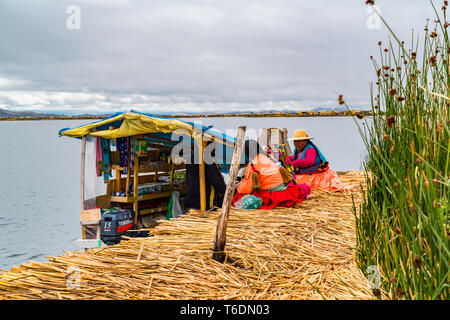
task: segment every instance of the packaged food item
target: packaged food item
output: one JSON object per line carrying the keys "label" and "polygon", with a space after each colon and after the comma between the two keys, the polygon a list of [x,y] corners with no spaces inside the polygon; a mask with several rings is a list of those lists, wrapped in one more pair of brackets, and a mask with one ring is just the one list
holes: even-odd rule
{"label": "packaged food item", "polygon": [[148,145],[147,141],[143,139],[137,139],[135,143],[135,153],[139,155],[143,155],[147,153]]}

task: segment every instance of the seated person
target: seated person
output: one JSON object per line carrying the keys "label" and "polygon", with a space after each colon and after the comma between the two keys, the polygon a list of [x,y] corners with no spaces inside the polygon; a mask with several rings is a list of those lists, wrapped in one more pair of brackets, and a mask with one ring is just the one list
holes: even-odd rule
{"label": "seated person", "polygon": [[290,207],[299,205],[310,193],[310,188],[306,185],[288,185],[291,180],[290,174],[283,174],[279,164],[273,159],[265,154],[264,150],[261,147],[255,140],[249,140],[245,142],[244,151],[244,163],[247,164],[245,176],[237,186],[237,192],[234,197],[233,203],[246,194],[251,194],[263,199],[263,205],[259,208],[267,209],[274,208],[278,206]]}
{"label": "seated person", "polygon": [[[246,173],[243,179],[237,187],[237,193],[247,194],[251,193],[253,189],[257,189],[257,191],[265,190],[272,191],[283,191],[288,187],[284,182],[283,177],[280,172],[280,167],[272,158],[267,156],[259,144],[253,140],[249,140],[245,142],[244,151],[245,158],[243,163],[247,164]],[[254,181],[251,178],[251,172],[257,172],[259,180],[259,185],[253,186]]]}
{"label": "seated person", "polygon": [[312,137],[309,137],[305,130],[300,129],[294,131],[294,136],[287,140],[293,140],[295,147],[293,156],[288,156],[285,163],[293,165],[296,178],[296,182],[300,184],[304,183],[311,187],[311,189],[323,189],[333,191],[350,190],[352,187],[341,185],[338,177],[335,171],[329,167],[329,164],[321,152],[311,141]]}

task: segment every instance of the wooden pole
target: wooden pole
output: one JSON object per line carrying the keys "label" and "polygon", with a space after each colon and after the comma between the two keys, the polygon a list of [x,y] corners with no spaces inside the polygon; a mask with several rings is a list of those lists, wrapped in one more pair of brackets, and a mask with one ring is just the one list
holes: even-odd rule
{"label": "wooden pole", "polygon": [[244,140],[246,128],[247,127],[243,126],[238,128],[238,131],[229,176],[227,187],[225,193],[220,215],[219,215],[212,258],[217,261],[224,262],[226,257],[224,250],[226,242],[226,232],[230,208],[232,203],[237,176],[240,165],[240,161],[244,144]]}
{"label": "wooden pole", "polygon": [[288,156],[291,156],[292,154],[292,150],[289,143],[287,130],[288,129],[284,128],[282,130],[282,140],[284,145],[285,143],[285,149]]}
{"label": "wooden pole", "polygon": [[206,190],[205,171],[204,152],[206,145],[206,141],[204,141],[201,132],[197,134],[196,141],[198,148],[199,172],[200,206],[200,210],[202,211],[206,211],[206,206],[207,202],[206,195]]}
{"label": "wooden pole", "polygon": [[[134,221],[137,226],[139,221],[138,219],[139,211],[138,213],[139,207],[139,203],[138,198],[139,198],[138,194],[139,180],[139,158],[137,154],[135,154],[134,157],[134,164],[133,179],[134,177],[133,184],[133,200],[134,200],[133,204],[133,208],[135,215]],[[133,150],[131,150],[131,152],[136,152]]]}
{"label": "wooden pole", "polygon": [[86,136],[82,136],[81,153],[81,166],[80,185],[80,192],[81,210],[85,210],[85,183],[85,167],[86,147]]}
{"label": "wooden pole", "polygon": [[266,129],[267,131],[267,140],[266,145],[269,146],[271,145],[271,134],[272,136],[271,128]]}

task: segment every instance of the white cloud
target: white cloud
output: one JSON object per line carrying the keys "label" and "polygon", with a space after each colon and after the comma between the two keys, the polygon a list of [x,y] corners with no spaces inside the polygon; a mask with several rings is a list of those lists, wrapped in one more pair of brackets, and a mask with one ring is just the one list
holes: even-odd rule
{"label": "white cloud", "polygon": [[[378,53],[377,40],[387,41],[388,32],[384,26],[381,30],[369,30],[366,25],[367,13],[364,1],[345,0],[339,1],[320,0],[312,1],[282,0],[239,1],[199,0],[144,1],[120,0],[75,1],[81,10],[81,30],[71,32],[65,28],[66,8],[72,1],[38,3],[21,0],[5,0],[0,3],[0,38],[5,45],[0,46],[0,107],[19,108],[114,111],[134,106],[148,112],[195,110],[224,112],[250,108],[256,111],[270,109],[285,109],[298,110],[323,106],[336,107],[338,93],[344,94],[347,102],[355,107],[367,107],[369,103],[369,82],[375,79],[369,56]],[[427,17],[433,17],[431,6],[419,1],[400,0],[394,1],[380,0],[376,3],[402,39],[409,40],[411,27],[420,31]]]}
{"label": "white cloud", "polygon": [[24,80],[23,80],[7,78],[5,76],[5,78],[0,76],[0,90],[7,89],[17,88],[18,87],[23,86],[28,82]]}

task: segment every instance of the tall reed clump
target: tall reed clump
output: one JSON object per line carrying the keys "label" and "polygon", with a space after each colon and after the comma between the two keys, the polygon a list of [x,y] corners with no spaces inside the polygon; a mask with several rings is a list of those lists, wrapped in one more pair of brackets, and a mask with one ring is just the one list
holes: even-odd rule
{"label": "tall reed clump", "polygon": [[375,87],[371,85],[371,94],[373,117],[360,131],[367,149],[367,157],[364,162],[366,173],[366,188],[363,202],[359,208],[353,207],[356,216],[357,256],[359,266],[370,275],[369,266],[377,266],[381,274],[381,288],[393,299],[449,299],[449,264],[450,260],[449,239],[450,228],[449,213],[449,147],[450,83],[448,23],[446,13],[448,2],[444,0],[444,5],[439,11],[431,0],[437,19],[433,22],[427,21],[423,40],[413,39],[411,48],[407,50],[405,43],[399,40],[381,17],[394,39],[384,48],[380,41],[380,56],[378,61],[371,56],[378,78]]}

